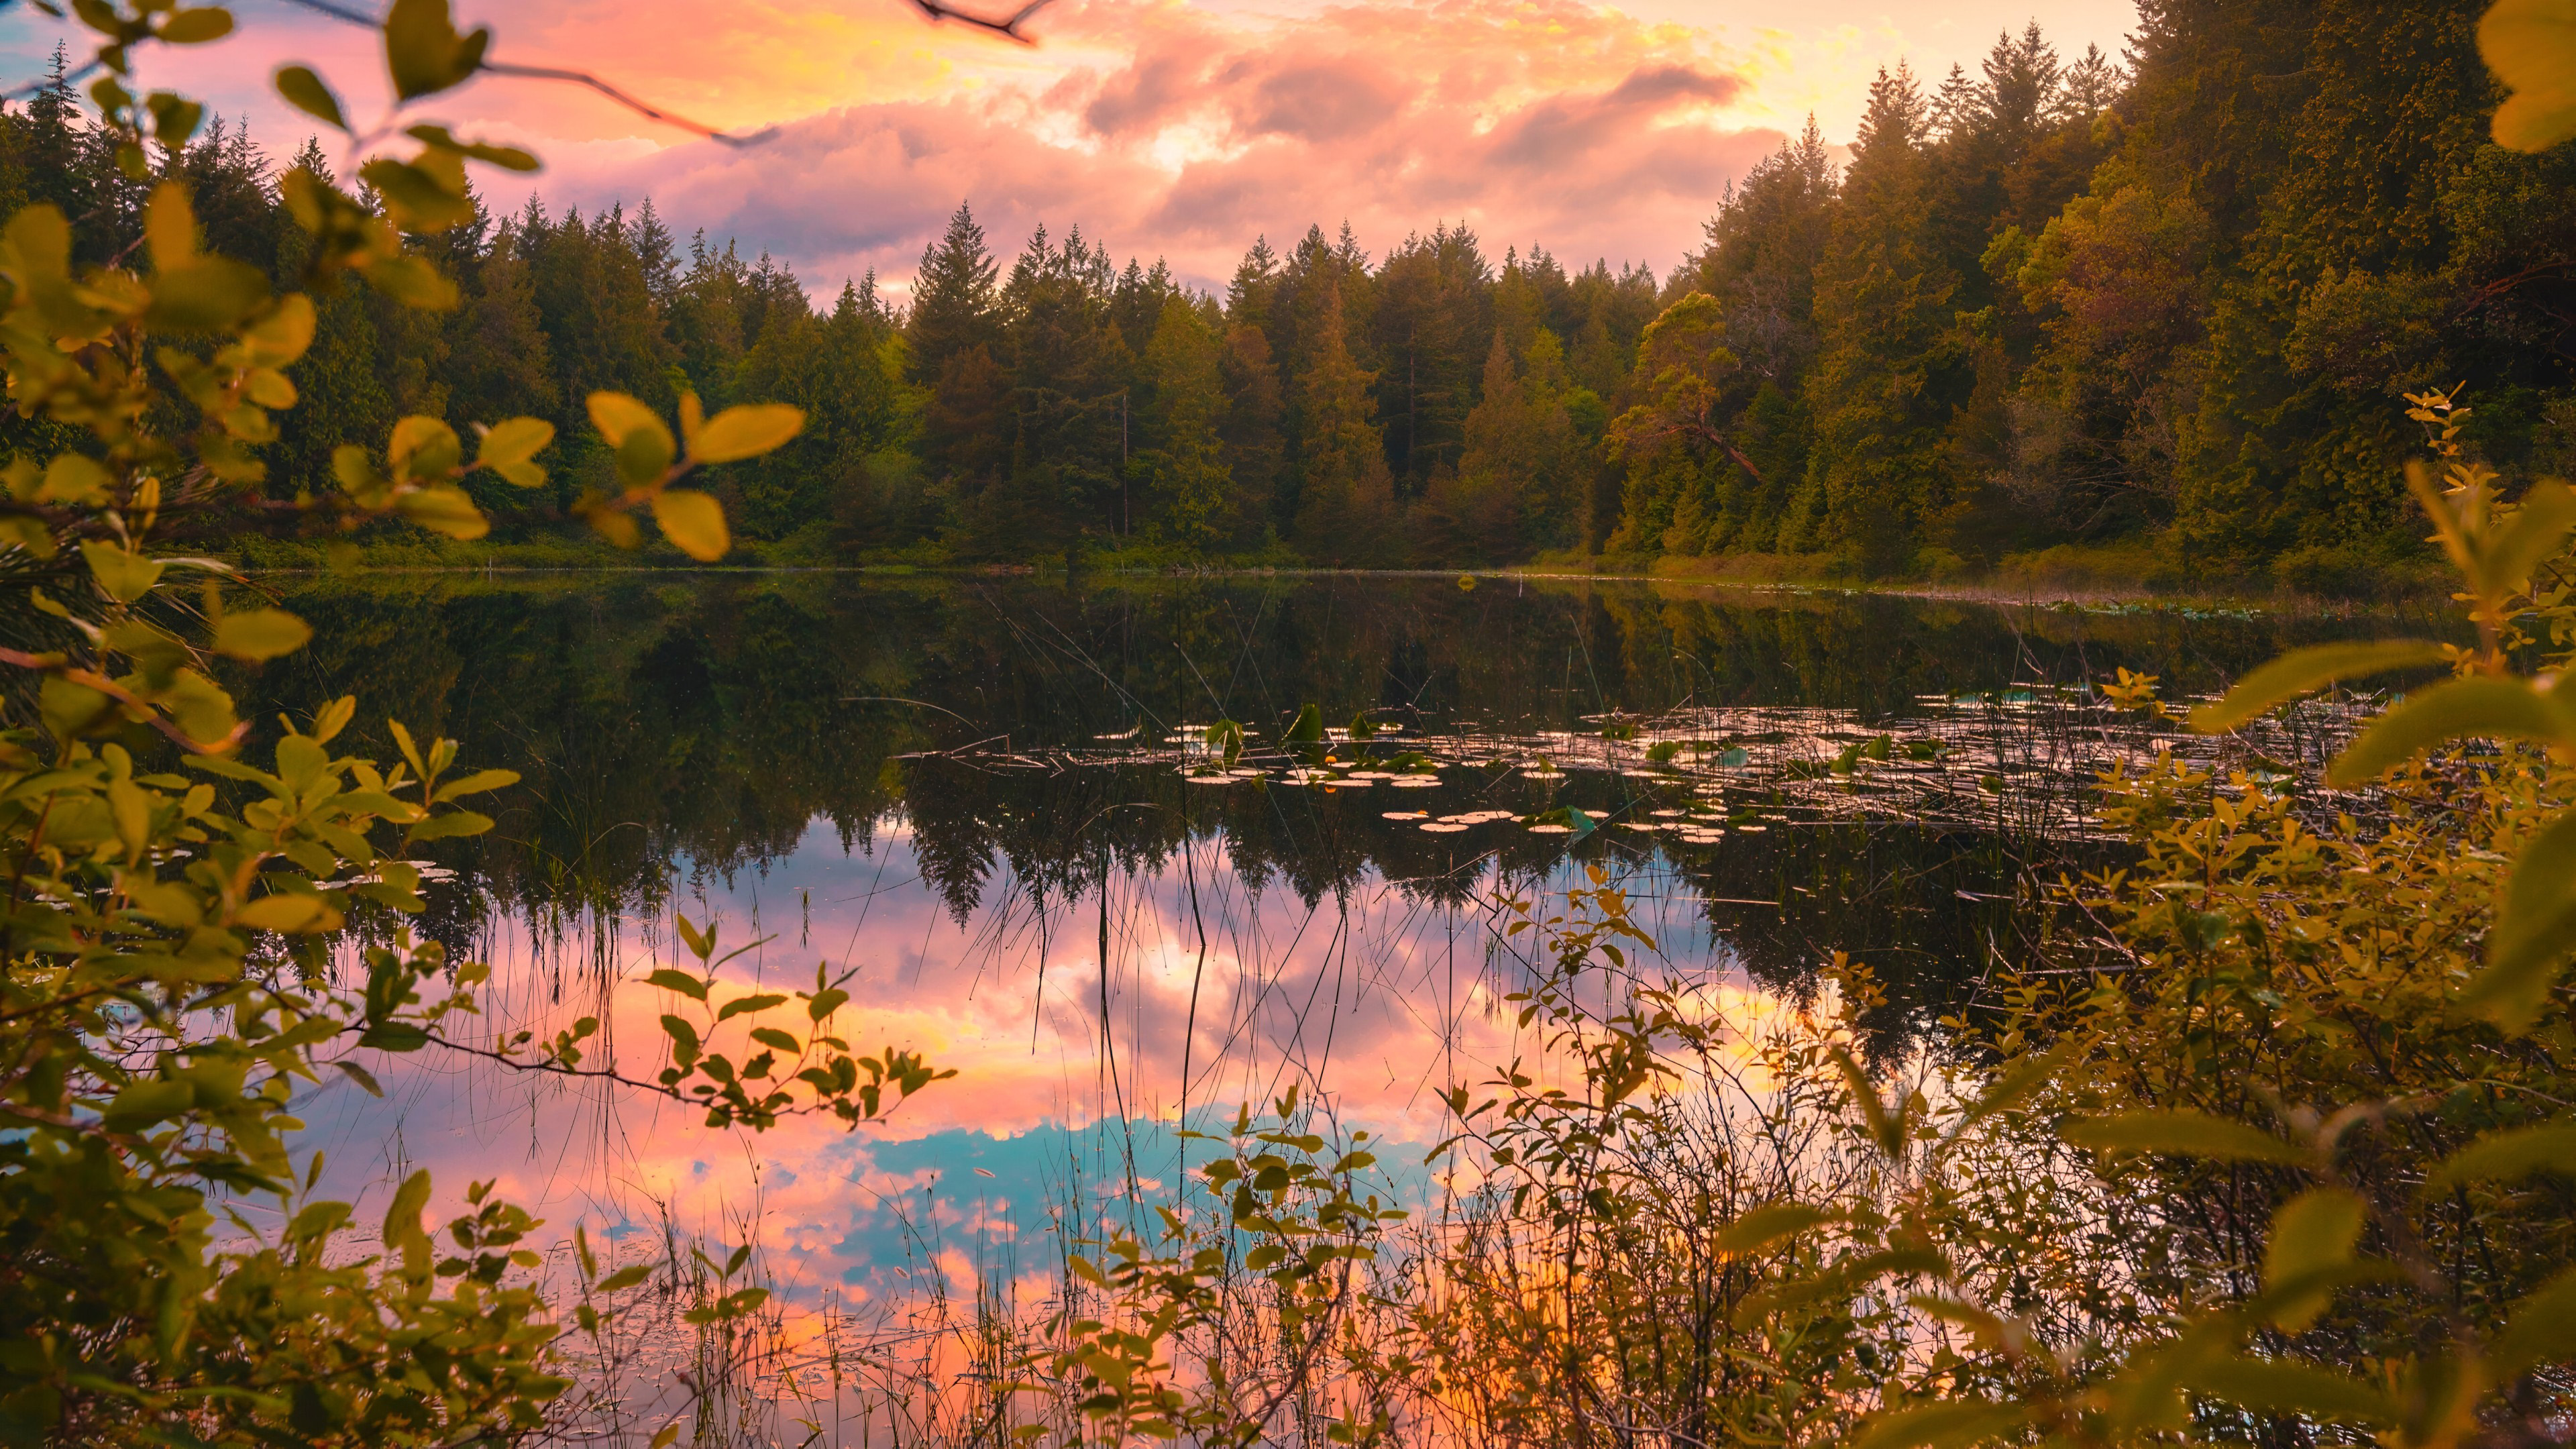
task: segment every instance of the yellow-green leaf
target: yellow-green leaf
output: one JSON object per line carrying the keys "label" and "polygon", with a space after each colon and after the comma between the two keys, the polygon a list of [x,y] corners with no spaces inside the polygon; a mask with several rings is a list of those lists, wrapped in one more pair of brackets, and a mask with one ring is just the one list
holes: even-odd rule
{"label": "yellow-green leaf", "polygon": [[175,11],[161,26],[157,35],[163,42],[176,45],[202,44],[220,39],[232,33],[234,26],[233,16],[224,9],[212,7],[198,7]]}
{"label": "yellow-green leaf", "polygon": [[224,613],[216,623],[212,645],[218,652],[241,660],[262,661],[301,649],[311,638],[311,628],[295,615],[279,609],[261,608]]}
{"label": "yellow-green leaf", "polygon": [[1833,1219],[1834,1214],[1804,1203],[1783,1202],[1765,1205],[1743,1213],[1716,1234],[1712,1244],[1719,1252],[1731,1255],[1747,1254]]}
{"label": "yellow-green leaf", "polygon": [[2498,109],[2492,123],[2492,137],[2499,146],[2528,153],[2543,150],[2576,135],[2576,4],[2566,0],[2498,0],[2481,19],[2477,33],[2481,56],[2512,94]]}
{"label": "yellow-green leaf", "polygon": [[2487,966],[2465,988],[2462,1003],[2516,1034],[2527,1028],[2546,1000],[2557,967],[2576,946],[2576,811],[2560,814],[2526,843],[2514,863],[2501,908],[2488,934]]}
{"label": "yellow-green leaf", "polygon": [[85,540],[80,545],[83,556],[102,589],[120,602],[131,603],[141,598],[157,585],[166,567],[162,562],[137,554],[127,552],[103,541]]}
{"label": "yellow-green leaf", "polygon": [[2328,783],[2344,788],[2372,779],[2405,760],[2447,740],[2469,738],[2516,738],[2558,743],[2571,737],[2569,712],[2556,699],[2519,680],[2478,677],[2447,681],[2415,694],[2380,716],[2330,765]]}
{"label": "yellow-green leaf", "polygon": [[482,537],[489,531],[489,523],[463,491],[451,485],[438,485],[407,492],[395,501],[395,508],[402,516],[420,526],[459,540],[470,540]]}
{"label": "yellow-green leaf", "polygon": [[2135,1112],[2107,1118],[2085,1119],[2067,1123],[2060,1132],[2067,1142],[2098,1152],[2152,1153],[2209,1159],[2297,1163],[2307,1157],[2296,1145],[2246,1124],[2186,1109]]}
{"label": "yellow-green leaf", "polygon": [[416,233],[436,232],[472,221],[474,204],[464,188],[426,167],[388,157],[378,157],[361,166],[359,175],[380,193],[403,230]]}
{"label": "yellow-green leaf", "polygon": [[2576,1120],[2559,1122],[2485,1134],[2446,1159],[2424,1182],[2428,1192],[2441,1192],[2467,1181],[2486,1180],[2510,1181],[2543,1171],[2576,1177]]}
{"label": "yellow-green leaf", "polygon": [[2290,651],[2249,672],[2220,701],[2200,707],[2189,718],[2194,729],[2204,733],[2217,733],[2234,728],[2298,696],[2345,679],[2359,678],[2386,672],[2442,663],[2446,656],[2441,645],[2428,641],[2391,640],[2326,644]]}
{"label": "yellow-green leaf", "polygon": [[628,437],[638,431],[656,432],[662,437],[666,451],[671,445],[668,427],[651,408],[629,395],[611,391],[597,391],[589,395],[586,405],[588,414],[595,427],[612,448],[622,446]]}
{"label": "yellow-green leaf", "polygon": [[273,78],[274,87],[280,96],[304,112],[342,131],[348,130],[343,110],[335,96],[314,70],[304,66],[295,65],[281,68]]}
{"label": "yellow-green leaf", "polygon": [[145,239],[156,269],[166,271],[183,268],[197,257],[196,222],[185,187],[174,181],[165,181],[154,188],[145,208]]}
{"label": "yellow-green leaf", "polygon": [[112,477],[105,468],[94,460],[78,453],[63,453],[50,460],[33,500],[40,503],[96,504],[104,501]]}
{"label": "yellow-green leaf", "polygon": [[481,834],[489,831],[495,822],[489,817],[472,811],[456,810],[435,815],[410,827],[406,837],[414,842]]}
{"label": "yellow-green leaf", "polygon": [[1849,1441],[1850,1449],[1956,1449],[2010,1434],[2028,1420],[2029,1410],[2016,1405],[2001,1405],[1967,1399],[1955,1399],[1915,1405],[1873,1415]]}
{"label": "yellow-green leaf", "polygon": [[406,101],[449,88],[465,80],[478,67],[491,35],[481,28],[462,38],[455,30],[448,0],[395,0],[384,24],[383,31],[388,67],[399,99]]}
{"label": "yellow-green leaf", "polygon": [[414,415],[401,419],[391,433],[387,452],[388,460],[398,476],[406,479],[444,476],[458,467],[462,457],[461,442],[453,429],[443,421],[433,417]]}
{"label": "yellow-green leaf", "polygon": [[2183,1380],[2189,1388],[2245,1408],[2274,1413],[2314,1415],[2323,1418],[2372,1423],[2387,1422],[2396,1416],[2385,1395],[2366,1382],[2295,1362],[2241,1358],[2223,1358],[2197,1365]]}
{"label": "yellow-green leaf", "polygon": [[692,489],[664,489],[653,496],[654,515],[666,538],[693,558],[707,562],[720,558],[729,550],[729,535],[721,507],[712,496]]}
{"label": "yellow-green leaf", "polygon": [[2513,1307],[2506,1326],[2490,1346],[2491,1363],[2501,1380],[2508,1382],[2536,1365],[2576,1359],[2576,1268],[2563,1272]]}
{"label": "yellow-green leaf", "polygon": [[247,928],[287,933],[306,933],[337,928],[339,922],[337,914],[319,896],[279,893],[261,897],[244,905],[234,914],[233,923]]}
{"label": "yellow-green leaf", "polygon": [[2543,481],[2531,487],[2514,513],[2478,553],[2483,582],[2498,595],[2520,592],[2527,586],[2533,570],[2561,550],[2571,529],[2576,529],[2576,492],[2557,481]]}
{"label": "yellow-green leaf", "polygon": [[151,301],[144,318],[155,331],[184,333],[230,329],[259,309],[269,298],[268,278],[255,267],[227,257],[201,253],[181,266],[158,271],[150,281]]}
{"label": "yellow-green leaf", "polygon": [[2290,1333],[2303,1332],[2327,1306],[2330,1293],[2322,1287],[2301,1289],[2298,1282],[2348,1262],[2366,1216],[2363,1202],[2351,1192],[2337,1188],[2316,1188],[2295,1197],[2275,1213],[2265,1257],[2264,1280],[2267,1290],[2292,1290],[2286,1298],[2273,1306],[2273,1321]]}
{"label": "yellow-green leaf", "polygon": [[787,443],[802,429],[806,415],[798,408],[780,404],[760,404],[729,407],[705,423],[691,443],[690,454],[701,462],[720,463],[763,455]]}
{"label": "yellow-green leaf", "polygon": [[253,365],[272,369],[287,367],[301,358],[311,345],[317,326],[317,314],[310,298],[303,293],[291,293],[281,298],[237,334]]}
{"label": "yellow-green leaf", "polygon": [[534,417],[518,417],[504,420],[484,430],[479,444],[478,461],[488,464],[506,460],[527,460],[552,443],[555,431],[552,423]]}

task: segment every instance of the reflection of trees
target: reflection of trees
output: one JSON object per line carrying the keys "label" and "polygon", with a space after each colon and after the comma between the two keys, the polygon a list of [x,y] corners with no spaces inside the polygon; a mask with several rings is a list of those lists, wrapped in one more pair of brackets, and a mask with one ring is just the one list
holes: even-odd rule
{"label": "reflection of trees", "polygon": [[[1089,894],[1103,873],[1161,869],[1190,838],[1219,836],[1246,883],[1316,901],[1378,875],[1417,897],[1459,902],[1479,888],[1483,852],[1497,850],[1508,879],[1531,880],[1565,858],[1636,848],[1636,838],[1568,840],[1491,827],[1444,837],[1378,818],[1385,809],[1623,808],[1634,782],[1580,773],[1553,797],[1525,781],[1418,792],[1188,786],[1164,767],[1026,768],[916,754],[1004,736],[1009,750],[1080,746],[1097,734],[1232,716],[1267,735],[1308,699],[1337,720],[1362,707],[1414,706],[1414,727],[1566,728],[1607,707],[1649,711],[1677,703],[1804,702],[1880,717],[1909,710],[1914,695],[1993,687],[2038,672],[2067,678],[2125,665],[2197,687],[2229,665],[2317,635],[2314,626],[1989,609],[1867,596],[1738,594],[1502,581],[1466,593],[1445,580],[1112,581],[1078,590],[1019,581],[854,581],[843,575],[634,574],[493,580],[454,575],[302,584],[287,599],[318,626],[313,647],[237,684],[256,720],[357,692],[366,732],[388,715],[462,740],[466,759],[519,769],[525,782],[499,798],[497,831],[441,848],[473,888],[442,893],[430,929],[461,942],[488,898],[556,923],[659,905],[682,867],[728,874],[787,855],[819,818],[857,845],[897,811],[910,821],[924,878],[961,917],[1004,881],[1056,903]],[[1770,900],[1772,908],[1714,905],[1709,916],[1760,978],[1795,982],[1838,946],[1925,990],[1984,967],[2000,906],[1976,900],[2013,875],[1995,840],[1956,830],[1852,826],[1734,836],[1687,867],[1706,896]]]}

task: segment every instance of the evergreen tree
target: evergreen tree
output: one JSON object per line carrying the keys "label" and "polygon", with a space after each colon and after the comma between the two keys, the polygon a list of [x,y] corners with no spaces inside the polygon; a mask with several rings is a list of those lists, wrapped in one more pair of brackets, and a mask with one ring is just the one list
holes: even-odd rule
{"label": "evergreen tree", "polygon": [[1221,374],[1219,341],[1209,318],[1187,297],[1174,293],[1164,299],[1159,319],[1141,361],[1140,374],[1151,386],[1146,409],[1150,447],[1138,460],[1163,529],[1170,538],[1197,552],[1209,552],[1254,530],[1234,489],[1219,430],[1225,420],[1227,400]]}
{"label": "evergreen tree", "polygon": [[998,264],[988,250],[984,232],[975,221],[969,205],[961,202],[938,242],[926,248],[912,294],[908,330],[915,383],[932,385],[958,354],[979,346],[991,351],[998,345]]}
{"label": "evergreen tree", "polygon": [[1370,567],[1392,562],[1396,551],[1394,493],[1370,390],[1375,378],[1358,366],[1347,345],[1343,308],[1337,291],[1327,289],[1317,298],[1310,335],[1311,360],[1299,382],[1300,447],[1297,546],[1311,558],[1338,566]]}
{"label": "evergreen tree", "polygon": [[1817,278],[1815,304],[1820,350],[1808,383],[1818,434],[1805,495],[1792,510],[1780,545],[1791,552],[1843,548],[1863,568],[1882,572],[1907,565],[1917,527],[1936,521],[1950,494],[1939,445],[1960,360],[1947,330],[1959,280],[1943,263],[1922,226],[1931,181],[1924,102],[1911,76],[1902,66],[1875,79]]}

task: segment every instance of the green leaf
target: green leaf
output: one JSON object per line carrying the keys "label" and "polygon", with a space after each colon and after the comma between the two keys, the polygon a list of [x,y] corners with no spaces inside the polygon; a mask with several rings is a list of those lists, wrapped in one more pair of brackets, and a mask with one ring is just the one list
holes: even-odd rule
{"label": "green leaf", "polygon": [[56,456],[49,462],[34,495],[35,502],[96,504],[104,501],[113,479],[104,466],[82,454],[67,452]]}
{"label": "green leaf", "polygon": [[806,417],[800,409],[782,404],[754,404],[727,408],[708,421],[690,442],[690,456],[703,463],[722,463],[764,455],[787,443],[801,431]]}
{"label": "green leaf", "polygon": [[194,1087],[183,1081],[148,1079],[133,1082],[122,1088],[110,1102],[103,1115],[103,1125],[110,1131],[130,1133],[137,1132],[189,1110],[195,1099]]}
{"label": "green leaf", "polygon": [[1714,1235],[1713,1245],[1719,1252],[1731,1255],[1749,1254],[1782,1239],[1835,1219],[1838,1215],[1807,1204],[1781,1201],[1746,1211]]}
{"label": "green leaf", "polygon": [[2029,1409],[2016,1405],[2001,1405],[1972,1400],[1950,1400],[1906,1407],[1873,1415],[1849,1441],[1849,1449],[1954,1449],[2010,1434],[2028,1421]]}
{"label": "green leaf", "polygon": [[384,1095],[382,1087],[371,1073],[353,1062],[340,1060],[331,1063],[371,1096],[381,1099]]}
{"label": "green leaf", "polygon": [[424,1169],[415,1172],[405,1179],[389,1206],[382,1226],[382,1240],[390,1246],[406,1248],[416,1245],[426,1248],[428,1237],[421,1227],[420,1216],[427,1203],[431,1188],[431,1175]]}
{"label": "green leaf", "polygon": [[2524,153],[2541,151],[2576,136],[2576,7],[2567,0],[2498,0],[2478,23],[2479,51],[2489,67],[2512,94],[2498,109],[2492,121],[2492,136],[2497,145]]}
{"label": "green leaf", "polygon": [[1302,705],[1299,712],[1283,737],[1284,742],[1292,745],[1319,743],[1323,738],[1322,718],[1319,706],[1311,702]]}
{"label": "green leaf", "polygon": [[478,66],[491,37],[489,31],[480,29],[461,38],[455,30],[448,0],[395,0],[383,27],[388,66],[399,99],[406,101],[453,87],[469,77]]}
{"label": "green leaf", "polygon": [[[2365,1206],[2356,1195],[2339,1188],[2315,1188],[2294,1198],[2275,1213],[2265,1257],[2264,1280],[2267,1289],[2279,1290],[2349,1261],[2365,1219]],[[2299,1291],[2275,1306],[2272,1317],[2281,1328],[2294,1334],[2305,1330],[2328,1305],[2330,1294],[2322,1289]]]}
{"label": "green leaf", "polygon": [[719,560],[729,550],[729,534],[721,506],[710,494],[690,489],[666,488],[654,494],[652,501],[655,518],[666,538],[688,555],[701,561]]}
{"label": "green leaf", "polygon": [[416,233],[432,233],[473,221],[474,209],[470,193],[426,167],[388,157],[376,157],[359,168],[359,176],[377,190],[392,211],[393,219],[403,230]]}
{"label": "green leaf", "polygon": [[819,1023],[849,999],[849,992],[838,988],[829,988],[813,995],[807,1005],[809,1019]]}
{"label": "green leaf", "polygon": [[454,429],[440,419],[415,414],[400,419],[389,435],[387,459],[397,477],[409,480],[434,480],[455,471],[462,461],[462,444]]}
{"label": "green leaf", "polygon": [[2249,672],[2220,701],[2200,707],[2189,717],[2192,728],[2204,733],[2219,733],[2236,727],[2296,697],[2341,680],[2440,663],[2447,657],[2441,645],[2427,641],[2390,640],[2352,643],[2333,643],[2290,651]]}
{"label": "green leaf", "polygon": [[2184,1387],[2259,1412],[2311,1415],[2322,1418],[2370,1423],[2390,1422],[2397,1415],[2384,1394],[2366,1382],[2304,1364],[2285,1361],[2227,1357],[2201,1363],[2183,1376]]}
{"label": "green leaf", "polygon": [[652,409],[629,395],[611,391],[598,391],[590,394],[586,404],[588,415],[601,436],[614,448],[623,446],[628,438],[638,431],[658,434],[667,450],[672,446],[668,427]]}
{"label": "green leaf", "polygon": [[2426,1179],[2426,1190],[2439,1193],[2469,1181],[2512,1181],[2543,1170],[2576,1178],[2576,1120],[2558,1122],[2484,1134],[2446,1159]]}
{"label": "green leaf", "polygon": [[1962,1113],[1951,1134],[1952,1140],[1963,1138],[1974,1127],[1996,1116],[2013,1111],[2025,1102],[2052,1078],[2060,1064],[2057,1053],[2037,1053],[2009,1066],[1990,1083],[1984,1093]]}
{"label": "green leaf", "polygon": [[717,1020],[721,1022],[739,1014],[764,1011],[784,1003],[789,998],[779,994],[755,994],[731,1000],[719,1010]]}
{"label": "green leaf", "polygon": [[344,132],[348,130],[343,110],[335,96],[315,71],[305,66],[293,65],[280,68],[273,77],[273,85],[279,95],[300,110]]}
{"label": "green leaf", "polygon": [[2561,549],[2571,528],[2576,528],[2576,493],[2557,481],[2542,481],[2528,490],[2514,514],[2478,554],[2483,581],[2496,595],[2516,594],[2527,588],[2533,570]]}
{"label": "green leaf", "polygon": [[151,303],[145,315],[146,324],[156,331],[177,333],[229,330],[266,304],[271,293],[266,276],[256,268],[227,257],[200,254],[181,266],[157,272],[150,282]]}
{"label": "green leaf", "polygon": [[302,648],[312,637],[311,627],[293,614],[272,607],[225,612],[216,623],[213,635],[213,649],[232,658],[255,661],[275,658]]}
{"label": "green leaf", "polygon": [[2307,1154],[2294,1144],[2242,1123],[2186,1109],[2145,1111],[2111,1117],[2070,1121],[2061,1130],[2061,1136],[2071,1144],[2098,1152],[2152,1153],[2226,1161],[2257,1161],[2289,1164],[2307,1161]]}
{"label": "green leaf", "polygon": [[198,7],[174,11],[163,23],[157,33],[159,39],[168,44],[183,45],[200,44],[218,40],[232,33],[234,26],[233,16],[224,9],[212,7]]}
{"label": "green leaf", "polygon": [[515,171],[535,172],[540,164],[533,154],[517,148],[460,140],[445,127],[425,124],[407,127],[406,134],[428,145]]}
{"label": "green leaf", "polygon": [[415,842],[481,834],[489,831],[494,823],[493,818],[471,811],[457,810],[435,815],[410,827],[405,838]]}
{"label": "green leaf", "polygon": [[489,522],[463,490],[447,483],[407,491],[396,498],[394,506],[398,514],[421,527],[460,540],[470,540],[482,537],[489,532]]}
{"label": "green leaf", "polygon": [[2505,1326],[2488,1348],[2492,1371],[2505,1382],[2536,1366],[2576,1359],[2576,1268],[2561,1273],[2515,1305]]}
{"label": "green leaf", "polygon": [[2370,780],[2405,760],[2447,740],[2466,738],[2518,738],[2560,743],[2571,737],[2569,713],[2556,699],[2519,680],[2479,677],[2447,681],[2417,693],[2380,716],[2333,762],[2327,782],[2342,789]]}
{"label": "green leaf", "polygon": [[686,973],[662,967],[650,973],[645,979],[647,984],[689,996],[701,1002],[707,1000],[708,988],[706,983]]}
{"label": "green leaf", "polygon": [[2526,843],[2513,864],[2502,905],[2488,936],[2487,965],[2462,992],[2462,1003],[2516,1035],[2528,1028],[2546,1001],[2558,967],[2576,943],[2576,812],[2565,813],[2552,820]]}
{"label": "green leaf", "polygon": [[161,562],[135,553],[129,553],[107,542],[86,539],[80,546],[83,557],[102,589],[120,602],[131,603],[141,598],[157,584],[167,566]]}
{"label": "green leaf", "polygon": [[441,311],[453,309],[461,299],[455,285],[426,260],[413,255],[376,255],[358,264],[372,287],[405,306],[420,310]]}
{"label": "green leaf", "polygon": [[328,903],[316,896],[276,892],[246,903],[232,917],[233,923],[248,928],[288,934],[306,933],[338,928],[339,914],[329,909]]}
{"label": "green leaf", "polygon": [[482,437],[477,458],[478,465],[489,468],[514,485],[529,488],[541,486],[547,478],[546,469],[533,462],[534,455],[551,444],[555,431],[552,424],[536,418],[521,417],[505,420],[487,429]]}
{"label": "green leaf", "polygon": [[651,1274],[650,1269],[639,1264],[618,1270],[596,1284],[594,1291],[601,1293],[613,1293],[642,1283],[648,1280]]}
{"label": "green leaf", "polygon": [[444,802],[472,794],[484,793],[516,784],[521,778],[518,772],[504,769],[487,769],[474,772],[439,785],[435,793],[435,801]]}
{"label": "green leaf", "polygon": [[748,1034],[751,1040],[781,1052],[793,1054],[801,1052],[802,1046],[789,1034],[776,1028],[759,1027],[751,1029]]}

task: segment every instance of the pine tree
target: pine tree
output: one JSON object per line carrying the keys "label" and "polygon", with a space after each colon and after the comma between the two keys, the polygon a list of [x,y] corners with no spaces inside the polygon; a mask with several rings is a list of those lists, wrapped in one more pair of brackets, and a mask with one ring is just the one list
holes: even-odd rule
{"label": "pine tree", "polygon": [[1199,307],[1177,293],[1166,298],[1140,365],[1140,375],[1149,382],[1150,396],[1145,412],[1152,446],[1140,462],[1163,528],[1173,540],[1199,552],[1212,552],[1246,531],[1219,434],[1226,408],[1217,337]]}
{"label": "pine tree", "polygon": [[1347,346],[1343,311],[1338,292],[1327,290],[1318,301],[1310,343],[1312,359],[1299,384],[1300,436],[1297,544],[1311,558],[1339,566],[1378,566],[1393,560],[1397,550],[1393,488],[1369,390],[1375,378],[1358,366]]}
{"label": "pine tree", "polygon": [[997,279],[999,266],[987,248],[985,236],[967,204],[961,202],[938,242],[926,249],[913,290],[907,329],[915,383],[932,386],[958,354],[978,346],[991,350],[999,344]]}
{"label": "pine tree", "polygon": [[1945,347],[1957,277],[1943,265],[1922,228],[1930,172],[1924,149],[1927,110],[1912,77],[1902,66],[1875,79],[1817,280],[1815,304],[1821,348],[1807,386],[1816,419],[1817,445],[1804,499],[1780,545],[1791,552],[1841,548],[1862,568],[1879,573],[1907,566],[1918,526],[1935,519],[1950,497],[1938,443],[1958,359]]}

